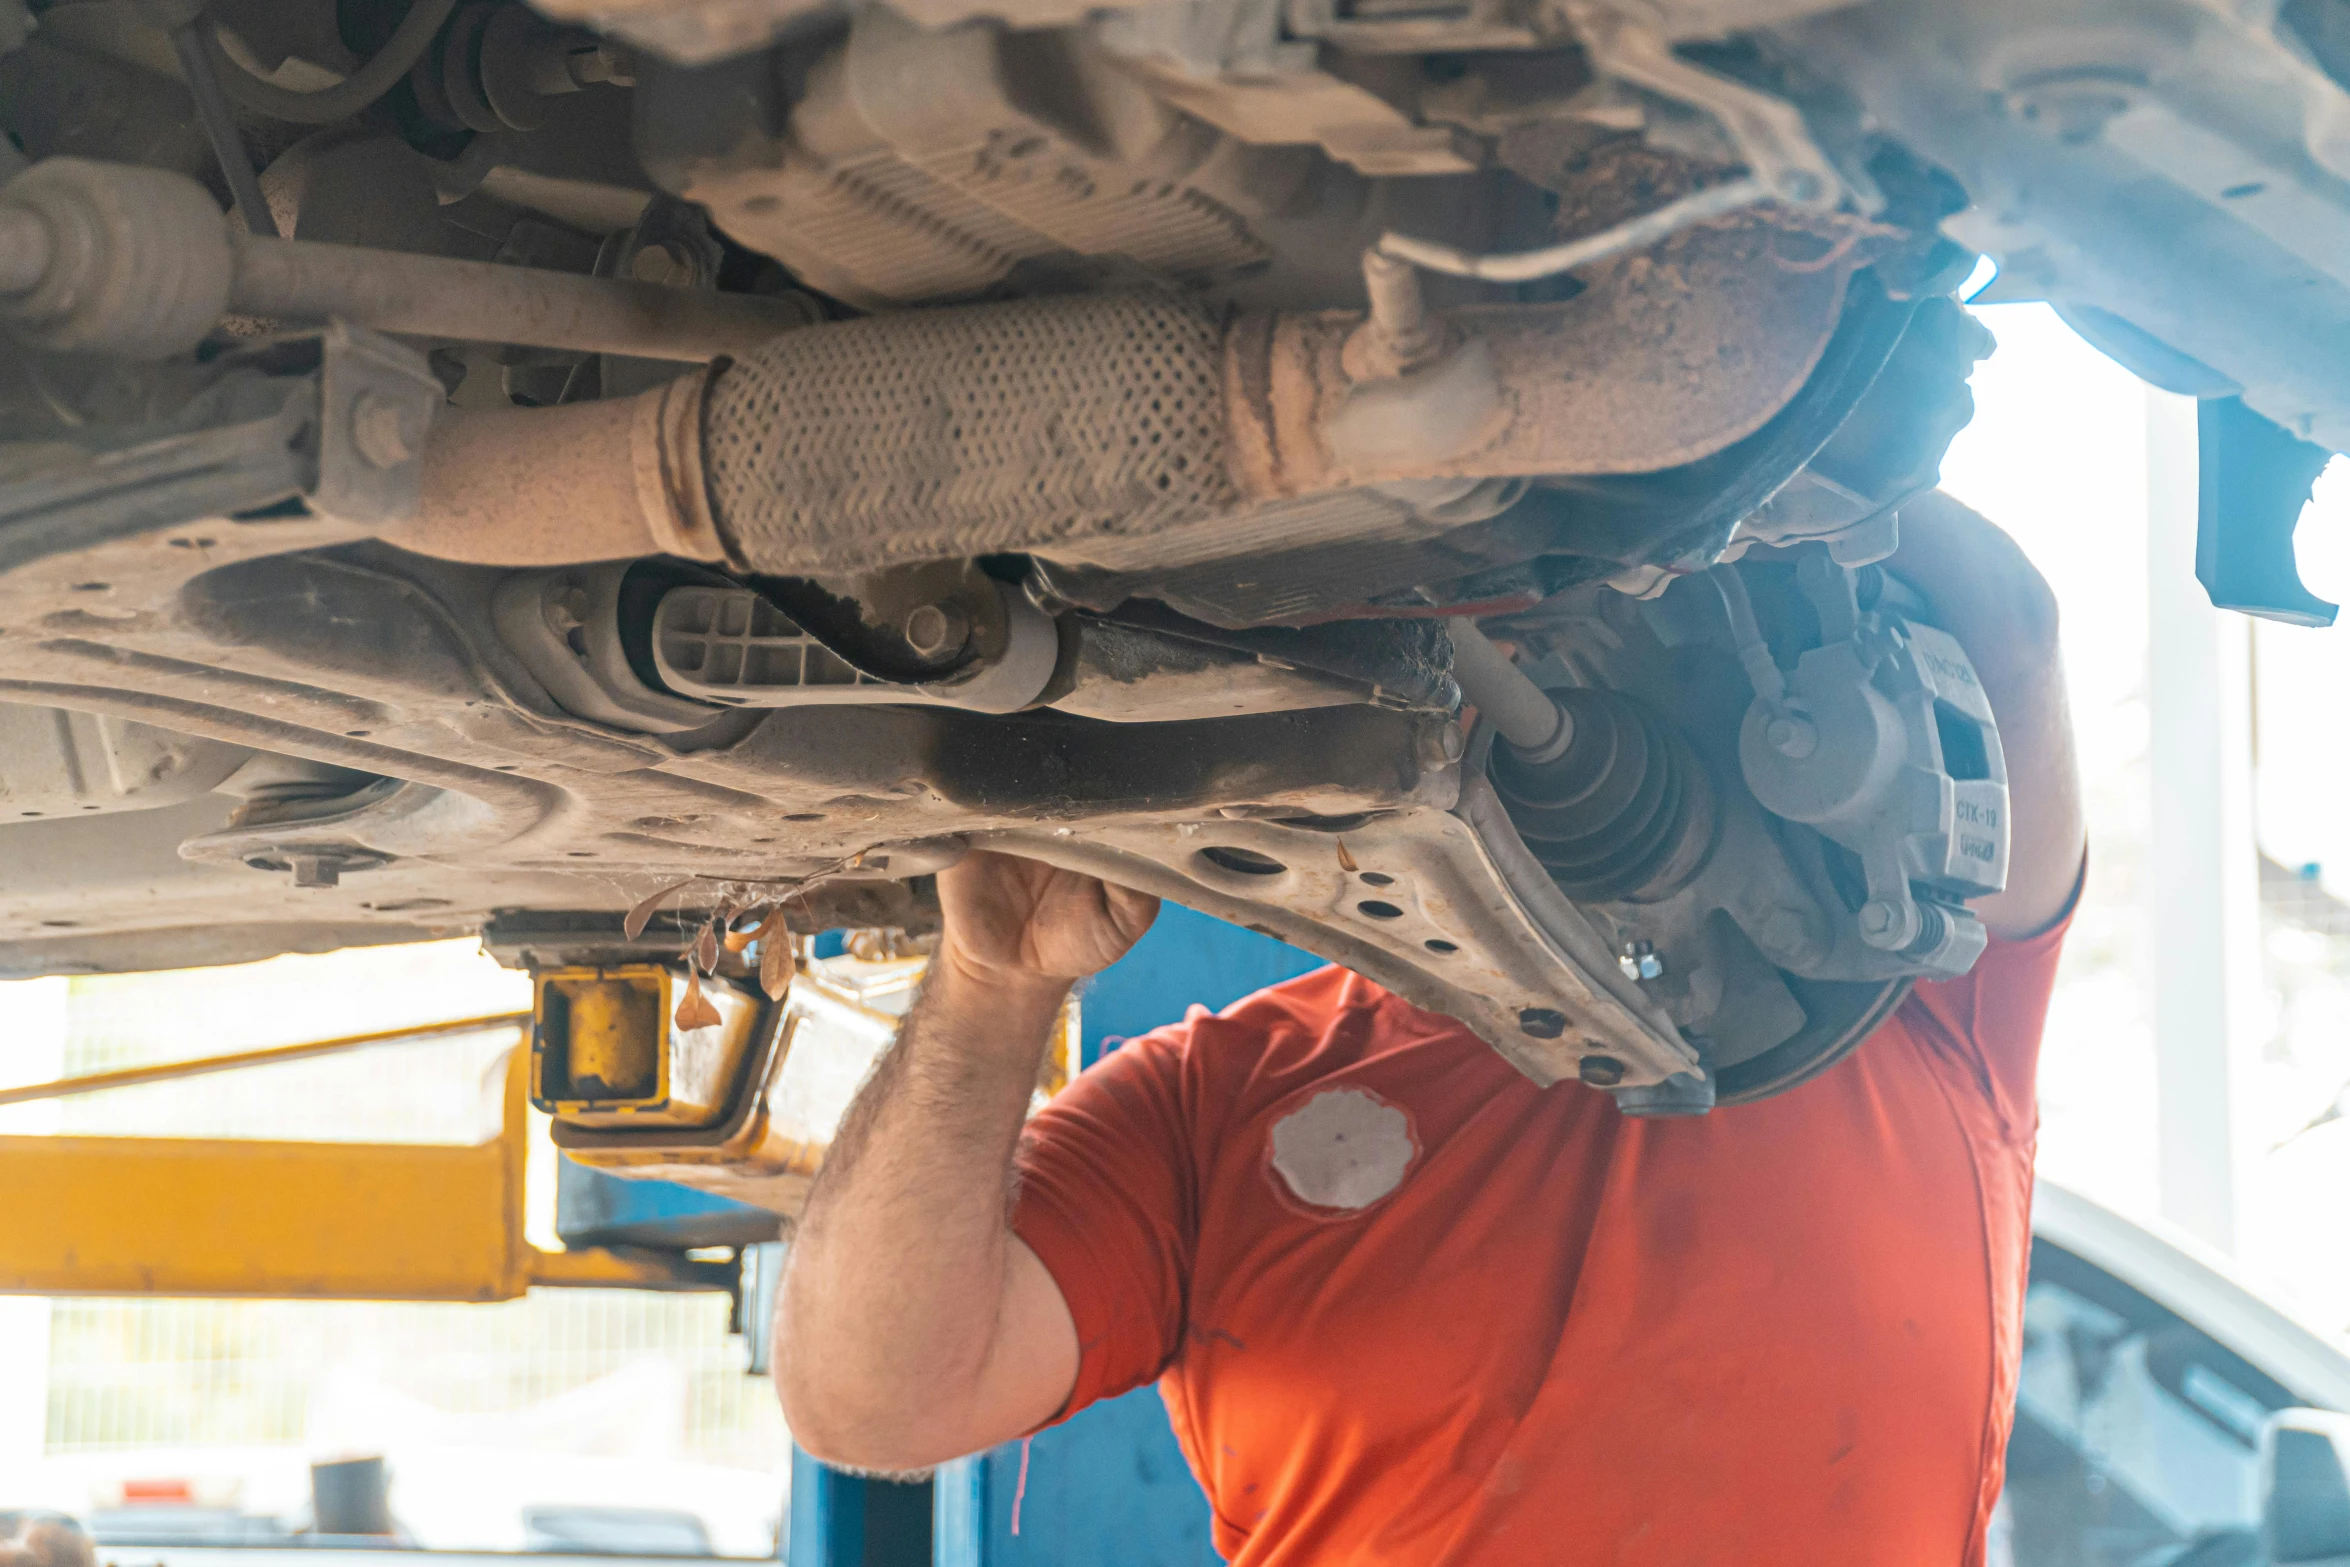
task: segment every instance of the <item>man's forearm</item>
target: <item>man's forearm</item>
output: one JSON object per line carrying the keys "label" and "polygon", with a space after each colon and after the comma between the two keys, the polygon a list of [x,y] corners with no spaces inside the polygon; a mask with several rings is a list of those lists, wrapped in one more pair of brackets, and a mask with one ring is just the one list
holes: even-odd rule
{"label": "man's forearm", "polygon": [[1048,1036],[1068,987],[1036,976],[976,972],[945,961],[936,963],[900,1036],[842,1122],[796,1234],[779,1310],[776,1377],[802,1444],[840,1461],[888,1467],[919,1451],[927,1462],[952,1455],[958,1400],[981,1391],[997,1341],[1012,1246],[1006,1223],[1010,1165]]}

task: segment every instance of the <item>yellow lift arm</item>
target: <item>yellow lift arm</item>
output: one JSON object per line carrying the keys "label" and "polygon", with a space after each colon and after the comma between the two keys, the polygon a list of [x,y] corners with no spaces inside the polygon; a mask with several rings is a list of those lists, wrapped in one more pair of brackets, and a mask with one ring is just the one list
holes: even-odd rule
{"label": "yellow lift arm", "polygon": [[[509,1060],[501,1135],[476,1147],[87,1136],[0,1136],[0,1294],[159,1295],[485,1302],[513,1299],[534,1286],[726,1289],[733,1268],[617,1249],[546,1252],[528,1243],[523,1222],[530,1051],[519,1045]],[[528,1015],[504,1015],[69,1079],[6,1092],[0,1103],[14,1103],[501,1027],[528,1028]]]}

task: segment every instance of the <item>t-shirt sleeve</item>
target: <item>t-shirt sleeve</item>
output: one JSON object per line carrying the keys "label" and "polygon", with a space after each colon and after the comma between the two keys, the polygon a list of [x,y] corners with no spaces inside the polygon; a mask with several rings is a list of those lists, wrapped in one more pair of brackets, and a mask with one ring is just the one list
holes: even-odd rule
{"label": "t-shirt sleeve", "polygon": [[2036,1079],[2041,1041],[2063,944],[2081,893],[2078,882],[2063,914],[2048,928],[2026,939],[1993,940],[1968,974],[1947,980],[1919,984],[1901,1012],[1930,1039],[1959,1052],[1984,1090],[2010,1140],[2021,1142],[2033,1136],[2037,1127]]}
{"label": "t-shirt sleeve", "polygon": [[1191,1034],[1204,1012],[1194,1020],[1132,1039],[1079,1076],[1030,1121],[1017,1156],[1019,1187],[1011,1225],[1050,1271],[1074,1318],[1082,1357],[1075,1388],[1056,1420],[1154,1379],[1180,1348],[1188,1280],[1197,1231],[1195,1124],[1186,1069]]}

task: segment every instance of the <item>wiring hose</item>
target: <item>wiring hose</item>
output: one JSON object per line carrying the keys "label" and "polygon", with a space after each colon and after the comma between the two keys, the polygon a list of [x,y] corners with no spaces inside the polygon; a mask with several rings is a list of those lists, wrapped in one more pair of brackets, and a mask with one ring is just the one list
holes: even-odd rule
{"label": "wiring hose", "polygon": [[243,107],[290,124],[324,125],[352,117],[373,104],[416,64],[453,11],[458,0],[415,0],[384,46],[360,68],[335,86],[313,91],[290,90],[260,78],[233,60],[221,45],[218,24],[210,21],[202,25],[203,45],[226,94]]}

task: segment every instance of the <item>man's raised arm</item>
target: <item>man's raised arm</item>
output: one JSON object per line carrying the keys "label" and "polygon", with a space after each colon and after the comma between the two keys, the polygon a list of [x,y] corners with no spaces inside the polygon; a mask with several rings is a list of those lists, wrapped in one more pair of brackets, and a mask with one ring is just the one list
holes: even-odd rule
{"label": "man's raised arm", "polygon": [[1015,1437],[1052,1417],[1071,1394],[1080,1353],[1073,1319],[1050,1273],[1007,1226],[1012,1157],[1050,1033],[1071,984],[1122,956],[1154,919],[1158,900],[1035,862],[980,851],[939,875],[944,930],[920,997],[895,1043],[844,1119],[796,1232],[776,1319],[775,1377],[794,1439],[819,1459],[875,1471],[923,1468]]}
{"label": "man's raised arm", "polygon": [[1934,607],[1936,623],[1960,643],[1975,666],[1998,727],[2008,774],[2011,824],[2010,872],[2006,891],[1971,903],[1993,937],[2016,938],[2041,932],[2063,913],[2080,875],[2086,832],[2059,645],[2057,604],[2052,590],[2014,541],[1994,524],[1938,490],[1914,498],[1900,507],[1901,546],[1885,567],[1922,591]]}

